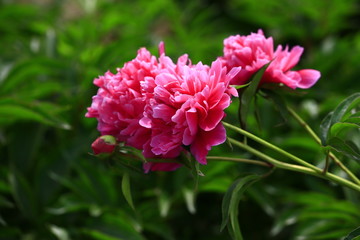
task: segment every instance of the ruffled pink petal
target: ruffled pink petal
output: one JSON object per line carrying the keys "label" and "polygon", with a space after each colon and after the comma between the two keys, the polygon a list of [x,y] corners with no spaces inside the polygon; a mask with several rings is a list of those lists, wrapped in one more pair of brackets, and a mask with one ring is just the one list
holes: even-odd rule
{"label": "ruffled pink petal", "polygon": [[225,113],[224,113],[223,109],[219,108],[218,109],[214,109],[210,110],[207,112],[207,116],[206,118],[201,120],[199,124],[200,128],[205,131],[210,131],[214,129],[224,117]]}
{"label": "ruffled pink petal", "polygon": [[197,112],[195,108],[192,108],[187,111],[186,112],[186,117],[188,128],[190,132],[191,135],[196,135],[198,127],[198,119]]}
{"label": "ruffled pink petal", "polygon": [[319,71],[311,69],[302,69],[304,70],[299,70],[298,73],[299,73],[301,77],[301,81],[299,83],[298,81],[297,87],[305,89],[308,88],[312,87],[319,79],[321,77],[321,73]]}
{"label": "ruffled pink petal", "polygon": [[285,72],[293,68],[299,61],[304,49],[303,48],[299,46],[296,46],[292,48],[290,52],[286,57],[286,59],[284,65],[283,67],[282,65],[282,70]]}
{"label": "ruffled pink petal", "polygon": [[198,162],[202,164],[206,164],[207,162],[206,157],[212,146],[218,145],[224,143],[226,139],[226,131],[222,124],[218,124],[212,131],[199,131],[197,138],[194,141],[190,148],[191,152],[195,157],[195,158]]}

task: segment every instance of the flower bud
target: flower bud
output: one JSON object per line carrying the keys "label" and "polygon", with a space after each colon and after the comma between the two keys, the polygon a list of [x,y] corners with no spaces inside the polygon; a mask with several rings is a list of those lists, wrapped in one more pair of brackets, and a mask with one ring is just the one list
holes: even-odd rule
{"label": "flower bud", "polygon": [[103,153],[111,153],[114,151],[116,144],[116,138],[110,135],[104,135],[99,137],[92,143],[92,145],[91,146],[95,155],[97,155]]}

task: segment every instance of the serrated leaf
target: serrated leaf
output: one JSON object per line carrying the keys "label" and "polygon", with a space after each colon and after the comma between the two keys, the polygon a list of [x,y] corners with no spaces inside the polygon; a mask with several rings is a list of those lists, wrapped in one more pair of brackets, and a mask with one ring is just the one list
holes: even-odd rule
{"label": "serrated leaf", "polygon": [[351,240],[359,236],[360,236],[360,227],[359,227],[355,229],[347,235],[344,239],[345,240]]}
{"label": "serrated leaf", "polygon": [[330,139],[329,138],[328,145],[331,147],[335,150],[349,157],[357,160],[360,161],[360,152],[356,145],[350,141],[346,141],[342,139],[337,137],[334,137]]}
{"label": "serrated leaf", "polygon": [[[221,232],[225,228],[226,224],[228,226],[229,232],[233,239],[240,240],[242,239],[240,228],[238,222],[238,208],[239,202],[244,193],[249,186],[260,179],[262,177],[258,175],[246,175],[248,176],[241,177],[234,182],[230,187],[226,193],[223,199],[222,206],[222,217]],[[230,219],[230,224],[228,223]]]}
{"label": "serrated leaf", "polygon": [[122,191],[124,196],[130,207],[134,210],[136,210],[135,209],[132,198],[131,191],[130,182],[130,178],[128,173],[124,173],[122,180]]}
{"label": "serrated leaf", "polygon": [[247,116],[250,106],[251,102],[254,97],[256,93],[262,77],[265,71],[271,62],[269,62],[269,63],[265,65],[256,72],[253,76],[248,87],[244,90],[241,96],[240,107],[240,112],[239,110],[240,116],[240,121],[243,128],[246,128],[246,120]]}

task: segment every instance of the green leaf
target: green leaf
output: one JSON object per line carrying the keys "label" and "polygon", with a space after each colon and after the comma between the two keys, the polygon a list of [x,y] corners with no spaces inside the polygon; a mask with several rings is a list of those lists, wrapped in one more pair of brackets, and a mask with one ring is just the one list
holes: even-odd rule
{"label": "green leaf", "polygon": [[[240,200],[247,188],[257,181],[262,177],[258,175],[246,175],[248,176],[241,177],[234,182],[230,187],[226,193],[223,199],[222,204],[222,218],[221,231],[228,225],[229,232],[232,237],[237,240],[243,240],[238,222],[238,207]],[[229,222],[230,219],[230,224]]]}
{"label": "green leaf", "polygon": [[127,240],[124,238],[114,237],[101,232],[101,231],[90,229],[85,229],[84,228],[83,233],[91,237],[91,239],[100,240]]}
{"label": "green leaf", "polygon": [[49,225],[49,229],[52,234],[56,236],[58,240],[70,240],[69,234],[67,230],[63,228],[59,227],[55,225]]}
{"label": "green leaf", "polygon": [[351,240],[359,236],[360,236],[360,227],[357,228],[352,231],[346,236],[344,240]]}
{"label": "green leaf", "polygon": [[287,227],[292,224],[295,224],[298,220],[299,213],[299,209],[297,208],[292,208],[294,207],[291,208],[286,210],[282,212],[278,212],[274,220],[274,224],[271,229],[270,234],[271,236],[275,236],[277,235]]}
{"label": "green leaf", "polygon": [[269,63],[265,65],[256,72],[253,76],[249,85],[243,92],[241,96],[240,107],[240,112],[239,110],[241,124],[243,128],[246,128],[246,120],[247,116],[250,106],[251,102],[255,95],[257,91],[262,77],[265,71],[271,62],[269,62]]}
{"label": "green leaf", "polygon": [[356,145],[352,142],[350,141],[346,141],[342,139],[337,137],[333,137],[328,141],[328,145],[332,147],[335,150],[349,157],[357,160],[360,161],[360,152]]}
{"label": "green leaf", "polygon": [[[8,103],[0,104],[0,124],[3,123],[7,124],[16,121],[20,120],[25,121],[33,121],[52,126],[58,127],[64,129],[68,129],[72,128],[67,124],[60,120],[51,113],[58,109],[56,105],[48,103],[42,102],[37,102],[36,105],[28,106],[28,104],[24,104],[18,103],[12,102],[14,103]],[[58,112],[55,113],[58,114]]]}
{"label": "green leaf", "polygon": [[271,99],[269,100],[272,100],[276,107],[279,112],[284,120],[287,120],[289,115],[289,113],[287,109],[286,103],[282,96],[276,92],[274,91],[263,89],[262,88],[262,92],[263,92],[267,95],[265,96]]}
{"label": "green leaf", "polygon": [[164,218],[168,215],[171,204],[171,200],[170,198],[165,192],[161,191],[158,196],[158,203],[160,214],[160,216]]}
{"label": "green leaf", "polygon": [[192,214],[194,214],[196,211],[195,203],[196,197],[195,191],[187,188],[185,187],[183,187],[182,191],[185,201],[188,211]]}
{"label": "green leaf", "polygon": [[360,116],[355,116],[357,117],[351,117],[347,118],[344,122],[348,123],[352,123],[358,125],[356,126],[360,127]]}
{"label": "green leaf", "polygon": [[135,210],[135,209],[132,198],[130,184],[130,178],[128,173],[124,173],[122,181],[122,191],[125,198],[128,203],[133,210]]}
{"label": "green leaf", "polygon": [[337,137],[340,133],[346,130],[352,129],[355,128],[360,128],[357,124],[353,123],[345,122],[338,122],[334,124],[333,124],[330,129],[330,134],[331,138],[333,137]]}
{"label": "green leaf", "polygon": [[[351,110],[358,107],[360,103],[360,93],[355,93],[344,100],[336,107],[334,111],[329,113],[324,119],[321,124],[320,127],[321,134],[320,135],[322,141],[322,145],[325,146],[330,138],[332,137],[331,131],[333,131],[331,129],[333,125],[339,122],[358,123],[358,120],[354,119],[352,119],[351,118],[359,116],[351,112]],[[346,120],[350,118],[350,122]]]}
{"label": "green leaf", "polygon": [[14,206],[14,204],[3,196],[1,194],[0,196],[0,207],[9,208],[13,208]]}
{"label": "green leaf", "polygon": [[333,114],[333,112],[330,112],[322,121],[320,125],[320,138],[323,146],[325,146],[327,141],[328,136],[330,127],[331,125],[331,121]]}
{"label": "green leaf", "polygon": [[15,200],[17,205],[25,217],[26,217],[31,221],[39,221],[37,210],[38,208],[37,203],[35,200],[34,192],[32,188],[27,180],[23,175],[22,173],[18,171],[14,166],[13,168],[9,175],[9,181],[13,196]]}
{"label": "green leaf", "polygon": [[46,124],[50,124],[50,120],[49,122],[45,117],[31,109],[19,105],[11,104],[3,104],[5,105],[0,105],[0,117],[1,115],[0,121],[12,119],[10,120],[20,120],[18,119],[25,120],[31,120]]}
{"label": "green leaf", "polygon": [[360,101],[360,92],[358,93],[356,93],[350,96],[344,100],[338,105],[334,111],[332,116],[331,125],[336,124],[334,123],[338,122],[342,121],[344,116],[353,108],[359,105]]}

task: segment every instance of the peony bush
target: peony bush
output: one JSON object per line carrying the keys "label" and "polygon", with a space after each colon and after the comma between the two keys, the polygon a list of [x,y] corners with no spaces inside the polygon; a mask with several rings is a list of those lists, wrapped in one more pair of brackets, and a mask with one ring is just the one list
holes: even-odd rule
{"label": "peony bush", "polygon": [[[261,165],[270,169],[263,175],[251,174],[236,180],[224,197],[222,209],[223,210],[222,229],[227,226],[233,239],[242,239],[237,220],[237,204],[242,194],[251,184],[268,176],[277,168],[316,176],[360,192],[360,181],[355,174],[342,163],[333,151],[341,153],[360,162],[360,151],[341,134],[351,127],[359,128],[359,113],[360,93],[356,93],[345,100],[323,120],[319,137],[306,122],[289,106],[282,102],[280,108],[287,111],[324,150],[325,167],[321,168],[294,155],[253,134],[245,128],[244,124],[232,124],[224,122],[225,112],[235,98],[240,98],[239,114],[242,122],[247,108],[257,94],[269,98],[274,97],[279,86],[291,90],[312,88],[320,78],[321,72],[313,69],[294,69],[299,61],[304,49],[298,45],[291,48],[279,45],[275,49],[272,37],[266,38],[262,30],[257,32],[246,36],[236,35],[225,38],[223,53],[208,66],[201,62],[194,64],[185,53],[175,61],[165,54],[164,42],[159,44],[159,57],[154,56],[145,48],[139,49],[136,57],[119,68],[113,73],[109,71],[94,80],[94,84],[99,87],[97,94],[93,97],[91,106],[87,110],[86,117],[96,118],[98,122],[97,128],[101,136],[91,145],[95,155],[106,154],[109,158],[114,157],[121,162],[127,147],[141,151],[141,157],[134,157],[142,162],[143,171],[147,173],[154,171],[173,171],[184,165],[197,174],[202,176],[199,165],[207,164],[208,159],[214,159]],[[209,151],[215,146],[226,142],[248,152],[262,161],[237,158],[228,158],[220,156],[208,156]],[[248,138],[274,151],[294,162],[290,163],[273,158],[248,144]],[[329,172],[330,159],[342,169],[344,175],[339,175]],[[239,140],[227,136],[226,129],[244,135],[245,139]]]}

